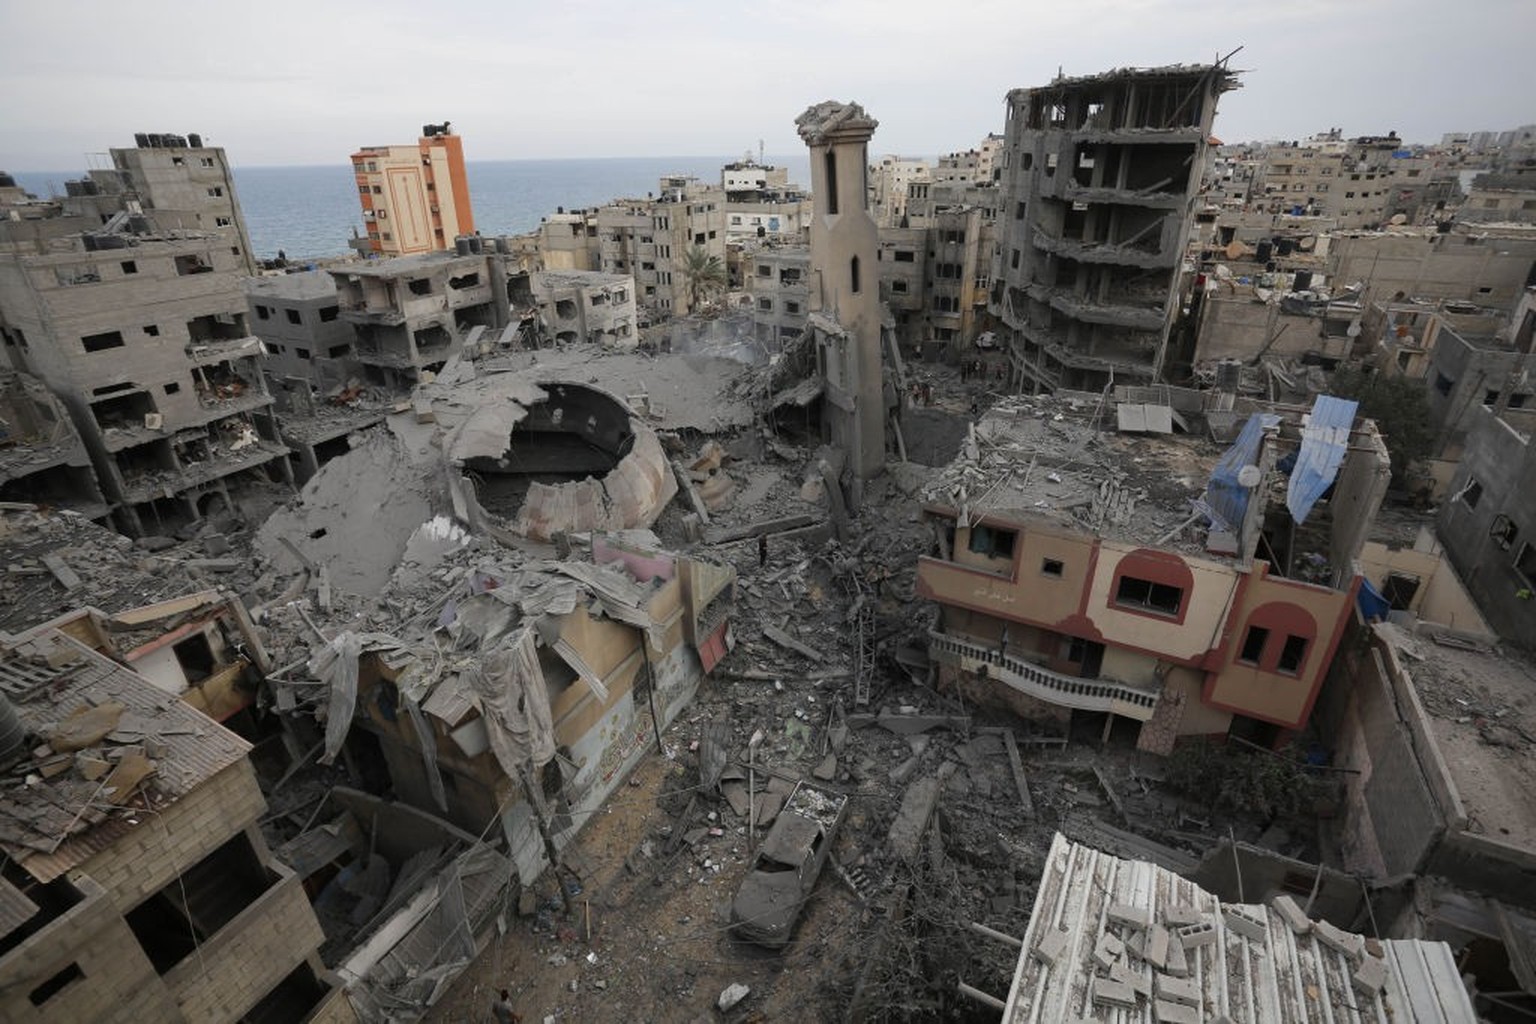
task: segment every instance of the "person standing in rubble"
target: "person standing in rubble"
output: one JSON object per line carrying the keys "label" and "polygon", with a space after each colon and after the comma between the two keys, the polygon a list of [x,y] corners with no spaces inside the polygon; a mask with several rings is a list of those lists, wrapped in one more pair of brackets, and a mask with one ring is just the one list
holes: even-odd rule
{"label": "person standing in rubble", "polygon": [[492,1004],[492,1020],[497,1024],[521,1024],[522,1018],[513,1008],[508,990],[502,989],[499,994],[499,998]]}

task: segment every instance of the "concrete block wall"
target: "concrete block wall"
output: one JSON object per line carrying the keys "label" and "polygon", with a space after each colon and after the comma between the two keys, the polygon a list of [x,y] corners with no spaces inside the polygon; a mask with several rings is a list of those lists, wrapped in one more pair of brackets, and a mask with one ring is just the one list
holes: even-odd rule
{"label": "concrete block wall", "polygon": [[266,804],[249,761],[243,760],[227,768],[157,814],[143,814],[134,831],[82,863],[77,870],[101,885],[121,913],[126,913],[255,821],[265,812]]}
{"label": "concrete block wall", "polygon": [[[0,959],[0,1020],[20,1024],[76,1024],[81,1021],[172,1022],[183,1019],[173,998],[103,889],[84,878],[76,884],[86,898]],[[50,979],[74,964],[81,976],[38,1005],[34,1005],[30,995]]]}
{"label": "concrete block wall", "polygon": [[214,1023],[236,1021],[308,957],[324,938],[301,883],[291,871],[275,863],[271,868],[284,878],[164,975],[164,981],[188,1021]]}

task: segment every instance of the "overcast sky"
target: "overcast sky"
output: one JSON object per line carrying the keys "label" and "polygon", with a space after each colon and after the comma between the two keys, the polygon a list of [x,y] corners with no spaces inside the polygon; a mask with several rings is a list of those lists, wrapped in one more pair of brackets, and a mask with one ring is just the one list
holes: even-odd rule
{"label": "overcast sky", "polygon": [[1002,125],[1006,90],[1121,66],[1204,62],[1243,46],[1230,65],[1247,71],[1243,88],[1222,98],[1215,130],[1224,141],[1301,137],[1336,125],[1351,135],[1397,132],[1409,141],[1436,141],[1447,130],[1501,130],[1536,121],[1536,3],[1531,0],[1053,0],[770,0],[760,3],[665,0],[409,0],[220,2],[0,0],[0,37],[8,40],[0,78],[0,169],[74,171],[87,167],[87,154],[131,144],[134,131],[199,133],[244,166],[341,163],[361,144],[411,143],[423,123],[451,119],[472,160],[654,155],[736,155],[764,140],[769,154],[799,150],[792,119],[811,103],[830,98],[860,101],[880,123],[872,152],[925,156],[967,147]]}

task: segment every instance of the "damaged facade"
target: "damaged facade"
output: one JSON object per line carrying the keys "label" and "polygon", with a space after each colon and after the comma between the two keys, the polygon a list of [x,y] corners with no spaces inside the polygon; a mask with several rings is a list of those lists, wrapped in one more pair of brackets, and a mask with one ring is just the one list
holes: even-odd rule
{"label": "damaged facade", "polygon": [[[1068,426],[1026,402],[991,411],[979,423],[968,456],[950,467],[927,508],[936,530],[937,554],[920,560],[917,592],[941,605],[941,622],[930,641],[941,685],[1065,727],[1084,717],[1109,735],[1117,719],[1135,722],[1138,748],[1167,754],[1180,736],[1235,734],[1267,742],[1304,725],[1352,611],[1359,578],[1357,559],[1387,482],[1389,456],[1371,421],[1355,422],[1355,403],[1322,397],[1301,423],[1260,411],[1247,417],[1228,452],[1213,467],[1170,439],[1131,443],[1123,431],[1146,430],[1158,407],[1122,401],[1116,408],[1122,435],[1094,435],[1092,423]],[[1193,527],[1195,544],[1178,540]]]}
{"label": "damaged facade", "polygon": [[1220,65],[1119,70],[1010,92],[990,311],[1006,326],[1015,381],[1034,390],[1065,388],[1100,390],[1107,382],[1134,383],[1158,379],[1162,371],[1170,329],[1177,315],[1179,278],[1218,97],[1238,85],[1236,75]]}
{"label": "damaged facade", "polygon": [[[4,760],[26,759],[24,773],[7,775],[0,797],[0,845],[7,855],[0,891],[0,1015],[11,1021],[68,1021],[123,1018],[170,1021],[354,1021],[355,1015],[318,955],[322,932],[297,876],[271,856],[257,824],[267,809],[248,756],[249,744],[137,675],[57,631],[47,628],[0,642],[1,711],[6,719]],[[28,749],[26,736],[39,736],[40,745]]]}
{"label": "damaged facade", "polygon": [[418,635],[342,634],[314,656],[309,670],[328,684],[326,746],[331,758],[348,742],[355,757],[379,759],[400,798],[480,835],[497,822],[524,883],[535,879],[691,700],[705,673],[729,650],[735,572],[698,559],[672,555],[649,546],[594,534],[589,561],[484,563],[449,589],[438,627]]}
{"label": "damaged facade", "polygon": [[90,457],[66,409],[51,392],[32,376],[0,367],[0,500],[38,502],[72,510],[92,519],[104,519],[110,511],[103,498]]}
{"label": "damaged facade", "polygon": [[162,229],[124,193],[116,196],[123,208],[104,225],[64,211],[57,219],[77,232],[39,243],[23,240],[27,222],[13,223],[0,252],[0,315],[15,365],[43,381],[68,408],[120,528],[133,535],[167,532],[218,509],[232,507],[235,491],[286,482],[286,449],[279,443],[261,365],[261,343],[250,333],[239,279],[246,269],[245,250],[221,234]]}

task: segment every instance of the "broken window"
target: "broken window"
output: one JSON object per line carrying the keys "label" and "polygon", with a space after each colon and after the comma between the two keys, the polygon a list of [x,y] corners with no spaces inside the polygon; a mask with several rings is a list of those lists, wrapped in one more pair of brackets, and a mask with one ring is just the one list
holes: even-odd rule
{"label": "broken window", "polygon": [[162,975],[192,954],[277,882],[262,864],[245,833],[241,832],[123,916],[157,973]]}
{"label": "broken window", "polygon": [[302,322],[302,318],[298,309],[288,308],[285,311],[287,321],[291,324],[299,326]]}
{"label": "broken window", "polygon": [[1249,626],[1238,660],[1243,663],[1256,666],[1261,660],[1269,634],[1269,629],[1257,626]]}
{"label": "broken window", "polygon": [[1489,532],[1492,539],[1502,550],[1510,550],[1518,536],[1519,531],[1517,526],[1507,515],[1500,513],[1495,518]]}
{"label": "broken window", "polygon": [[335,305],[332,305],[319,308],[319,319],[323,322],[331,322],[337,320],[339,313],[339,308]]}
{"label": "broken window", "polygon": [[85,351],[90,354],[126,345],[120,331],[110,331],[101,333],[83,336],[81,340]]}
{"label": "broken window", "polygon": [[333,359],[340,358],[349,355],[351,350],[351,346],[347,344],[343,344],[329,348],[328,356]]}
{"label": "broken window", "polygon": [[138,269],[135,261],[131,260],[125,260],[120,263],[120,267],[123,274],[127,275],[136,274]]}
{"label": "broken window", "polygon": [[157,325],[147,325],[143,327],[143,331],[146,336],[159,336],[159,330]]}
{"label": "broken window", "polygon": [[1470,479],[1458,496],[1469,508],[1475,509],[1479,503],[1483,490],[1482,485],[1476,479]]}
{"label": "broken window", "polygon": [[206,634],[198,632],[173,645],[173,652],[188,682],[194,683],[207,679],[214,673],[217,663],[212,647]]}
{"label": "broken window", "polygon": [[1016,531],[983,525],[972,526],[968,543],[968,551],[988,557],[1012,559],[1017,535]]}
{"label": "broken window", "polygon": [[1177,615],[1181,609],[1183,592],[1179,587],[1129,576],[1121,576],[1116,591],[1116,603],[1124,607],[1166,615]]}
{"label": "broken window", "polygon": [[1283,646],[1277,662],[1277,670],[1282,673],[1289,674],[1298,674],[1304,661],[1309,642],[1308,638],[1294,635],[1288,635]]}
{"label": "broken window", "polygon": [[265,320],[269,319],[271,315],[271,309],[267,306],[257,304],[255,309],[258,319]]}
{"label": "broken window", "polygon": [[410,293],[414,295],[423,296],[432,294],[431,280],[422,278],[423,279],[415,279],[408,282],[408,289]]}
{"label": "broken window", "polygon": [[200,255],[183,255],[175,257],[174,261],[178,276],[181,276],[212,272],[214,268]]}
{"label": "broken window", "polygon": [[1064,563],[1059,559],[1044,558],[1041,564],[1041,574],[1055,578],[1062,578],[1064,574]]}
{"label": "broken window", "polygon": [[477,286],[480,282],[479,273],[470,273],[463,275],[449,278],[449,287],[458,290]]}
{"label": "broken window", "polygon": [[1525,581],[1527,588],[1536,588],[1536,549],[1528,542],[1522,543],[1515,561],[1515,568]]}
{"label": "broken window", "polygon": [[570,299],[559,299],[556,303],[556,312],[557,316],[563,319],[569,319],[575,317],[577,311],[575,302]]}

